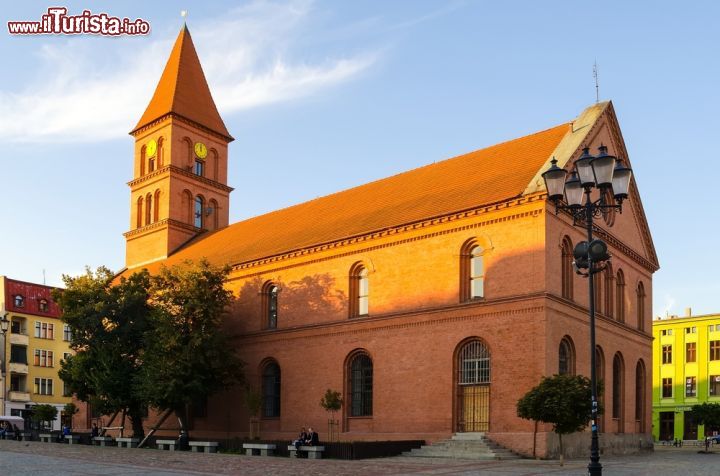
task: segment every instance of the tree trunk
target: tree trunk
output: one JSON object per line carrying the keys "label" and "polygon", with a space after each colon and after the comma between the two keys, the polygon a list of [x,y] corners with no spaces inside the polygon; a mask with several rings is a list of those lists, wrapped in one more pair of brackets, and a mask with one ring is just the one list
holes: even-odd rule
{"label": "tree trunk", "polygon": [[178,442],[179,449],[184,450],[189,448],[188,442],[189,442],[188,422],[187,411],[188,409],[186,405],[175,411],[178,421],[180,428],[180,433],[179,437]]}
{"label": "tree trunk", "polygon": [[133,437],[143,439],[144,437],[144,432],[142,412],[140,409],[129,409],[129,415],[132,425]]}
{"label": "tree trunk", "polygon": [[562,434],[558,434],[559,438],[560,456],[560,466],[564,466],[564,452],[562,438]]}
{"label": "tree trunk", "polygon": [[536,453],[536,439],[538,427],[538,423],[539,423],[536,419],[534,423],[533,443],[533,450],[532,455],[535,460],[537,458]]}

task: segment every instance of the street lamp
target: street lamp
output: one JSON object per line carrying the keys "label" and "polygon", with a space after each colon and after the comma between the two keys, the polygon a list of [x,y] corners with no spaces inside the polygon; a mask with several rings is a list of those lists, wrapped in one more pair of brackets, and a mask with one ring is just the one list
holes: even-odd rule
{"label": "street lamp", "polygon": [[6,350],[7,332],[10,325],[10,321],[7,317],[7,312],[3,311],[0,317],[0,330],[2,333],[3,338],[2,355],[2,364],[0,370],[2,376],[3,388],[3,402],[2,415],[6,414],[7,387],[6,378],[6,361],[7,357]]}
{"label": "street lamp", "polygon": [[[556,215],[560,209],[568,211],[573,218],[573,225],[585,227],[588,239],[577,244],[573,252],[575,260],[573,264],[577,273],[588,278],[589,294],[590,340],[592,418],[591,423],[591,453],[588,474],[593,476],[602,474],[602,465],[600,464],[597,421],[598,407],[596,366],[594,281],[591,277],[606,268],[606,263],[610,258],[606,244],[601,240],[593,239],[593,218],[605,215],[615,208],[622,213],[622,202],[627,198],[632,171],[613,156],[607,153],[607,147],[601,145],[597,156],[590,155],[589,148],[584,148],[582,154],[576,161],[572,173],[568,176],[568,171],[557,166],[557,161],[554,157],[551,162],[551,167],[542,174],[548,193],[548,198],[555,206]],[[599,192],[599,197],[593,201],[591,194],[596,188]]]}

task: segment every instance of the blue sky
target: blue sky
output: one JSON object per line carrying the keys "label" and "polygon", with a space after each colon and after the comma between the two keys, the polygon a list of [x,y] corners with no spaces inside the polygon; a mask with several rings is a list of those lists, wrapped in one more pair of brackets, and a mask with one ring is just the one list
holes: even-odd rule
{"label": "blue sky", "polygon": [[120,269],[124,262],[124,233],[129,227],[129,188],[133,140],[127,135],[142,113],[154,89],[182,21],[180,9],[189,10],[187,20],[218,107],[236,141],[230,145],[231,222],[280,208],[569,121],[595,100],[593,62],[599,63],[600,99],[614,102],[661,264],[653,280],[654,315],[680,314],[689,306],[695,314],[719,312],[720,279],[712,269],[718,218],[714,205],[720,101],[720,27],[720,2],[643,2],[429,1],[407,0],[350,2],[295,0],[229,2],[111,1],[64,2],[72,15],[88,10],[150,21],[152,33],[143,37],[43,36],[14,37],[6,33],[6,21],[37,20],[52,3],[29,1],[3,5],[0,44],[4,68],[0,80],[0,184],[5,200],[0,238],[0,275],[37,282],[59,285],[62,273],[77,274],[87,265]]}

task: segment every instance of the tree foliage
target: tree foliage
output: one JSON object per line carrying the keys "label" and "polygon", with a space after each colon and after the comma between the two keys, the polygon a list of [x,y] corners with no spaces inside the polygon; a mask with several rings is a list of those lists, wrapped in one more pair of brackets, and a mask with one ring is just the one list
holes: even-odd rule
{"label": "tree foliage", "polygon": [[591,420],[592,405],[591,398],[592,393],[590,380],[585,376],[562,375],[555,375],[551,377],[543,377],[540,384],[528,391],[517,403],[517,415],[522,418],[552,424],[554,432],[559,435],[561,463],[563,459],[562,435],[583,430]]}
{"label": "tree foliage", "polygon": [[134,436],[139,437],[143,435],[142,416],[145,405],[144,399],[133,390],[133,386],[138,379],[143,349],[143,337],[148,329],[151,308],[148,303],[149,274],[144,270],[114,283],[114,275],[108,268],[100,267],[94,273],[88,268],[85,274],[77,277],[63,276],[65,290],[55,290],[54,297],[63,311],[63,321],[69,325],[72,331],[70,346],[76,353],[61,363],[60,377],[81,400],[88,401],[105,414],[125,410],[131,418]]}
{"label": "tree foliage", "polygon": [[57,418],[58,409],[54,406],[49,404],[39,404],[32,407],[33,412],[31,418],[34,421],[40,423],[47,424],[46,426],[51,426],[51,422]]}
{"label": "tree foliage", "polygon": [[232,294],[223,287],[229,270],[214,267],[205,261],[195,264],[188,262],[169,268],[163,267],[158,275],[152,277],[146,270],[118,279],[104,266],[77,277],[63,277],[67,289],[56,291],[53,296],[63,312],[63,321],[70,325],[72,336],[70,344],[75,353],[62,362],[60,376],[79,399],[88,402],[104,414],[125,410],[132,420],[134,437],[143,436],[142,416],[148,405],[158,409],[175,411],[185,429],[188,406],[242,380],[242,364],[232,350],[226,335],[221,328],[221,319]]}
{"label": "tree foliage", "polygon": [[334,414],[337,411],[341,409],[343,402],[340,392],[335,391],[330,389],[327,389],[324,396],[320,399],[320,406],[325,409],[325,410]]}
{"label": "tree foliage", "polygon": [[162,410],[172,410],[177,414],[182,426],[186,428],[187,407],[243,380],[243,365],[232,349],[226,333],[221,328],[221,319],[232,298],[232,293],[223,287],[230,267],[218,268],[204,260],[195,265],[189,261],[171,268],[163,267],[160,273],[151,277],[150,294],[149,300],[153,308],[151,328],[145,335],[145,350],[142,367],[142,378],[138,381],[137,390],[152,406]]}
{"label": "tree foliage", "polygon": [[720,429],[720,404],[706,402],[701,404],[693,405],[691,409],[691,413],[697,424],[705,425],[706,434],[711,429]]}

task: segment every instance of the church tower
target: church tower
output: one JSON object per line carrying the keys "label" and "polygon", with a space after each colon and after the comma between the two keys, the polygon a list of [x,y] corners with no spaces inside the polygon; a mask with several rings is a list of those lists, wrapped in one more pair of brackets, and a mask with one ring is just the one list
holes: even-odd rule
{"label": "church tower", "polygon": [[135,138],[133,179],[128,183],[131,193],[130,231],[126,232],[126,267],[130,269],[165,258],[198,234],[227,226],[229,219],[229,195],[232,190],[227,184],[228,144],[233,140],[217,110],[208,86],[188,29],[184,26],[178,36],[154,94],[142,117],[130,134]]}

